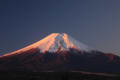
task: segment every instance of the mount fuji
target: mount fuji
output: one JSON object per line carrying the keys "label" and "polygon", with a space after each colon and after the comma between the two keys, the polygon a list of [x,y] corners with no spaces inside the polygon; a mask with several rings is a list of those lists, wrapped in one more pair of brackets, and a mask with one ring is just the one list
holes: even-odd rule
{"label": "mount fuji", "polygon": [[24,52],[34,48],[34,49],[38,49],[40,52],[45,53],[46,51],[50,52],[65,51],[69,51],[71,49],[75,49],[81,51],[87,51],[91,50],[88,46],[76,40],[70,36],[65,33],[60,33],[62,34],[58,33],[53,33],[49,35],[41,40],[26,47],[16,51],[12,52],[8,54],[6,54],[3,56],[12,55],[18,53]]}
{"label": "mount fuji", "polygon": [[8,71],[33,72],[39,72],[54,71],[52,72],[61,71],[78,71],[97,72],[115,72],[113,73],[120,72],[119,66],[120,68],[120,57],[111,53],[106,53],[96,50],[92,49],[86,45],[76,40],[70,36],[65,33],[53,33],[49,35],[41,40],[26,47],[15,51],[10,53],[8,53],[2,56],[0,56],[0,71]]}

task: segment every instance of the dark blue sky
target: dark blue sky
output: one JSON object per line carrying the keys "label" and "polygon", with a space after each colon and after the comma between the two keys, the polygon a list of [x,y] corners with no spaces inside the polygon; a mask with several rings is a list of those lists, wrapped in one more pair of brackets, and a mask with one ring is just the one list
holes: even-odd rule
{"label": "dark blue sky", "polygon": [[120,24],[120,0],[0,0],[0,54],[13,51],[17,49],[22,48],[41,39],[51,33],[57,32],[59,33],[63,32],[67,33],[76,39],[90,46],[106,52],[120,52]]}

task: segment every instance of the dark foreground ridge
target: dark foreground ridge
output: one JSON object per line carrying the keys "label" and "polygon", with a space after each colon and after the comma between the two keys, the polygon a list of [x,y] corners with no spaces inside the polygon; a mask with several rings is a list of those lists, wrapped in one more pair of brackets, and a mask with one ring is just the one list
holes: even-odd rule
{"label": "dark foreground ridge", "polygon": [[15,72],[17,73],[13,72],[15,73],[8,73],[10,72],[6,73],[5,72],[1,74],[0,75],[0,79],[3,80],[7,79],[12,80],[120,80],[120,76],[117,75],[117,76],[99,75],[95,74],[97,75],[93,74],[88,74],[77,72],[39,72],[25,73],[23,72],[19,73]]}
{"label": "dark foreground ridge", "polygon": [[1,57],[0,60],[0,71],[17,72],[46,72],[50,71],[57,72],[65,72],[78,71],[93,72],[110,73],[120,73],[120,57],[112,54],[106,54],[102,52],[96,51],[84,52],[86,51],[79,51],[72,49],[70,51],[66,52],[65,51],[63,52],[59,51],[55,53],[45,52],[47,53],[41,53],[37,50],[35,49],[31,49],[31,50],[24,52],[12,55],[6,56]]}

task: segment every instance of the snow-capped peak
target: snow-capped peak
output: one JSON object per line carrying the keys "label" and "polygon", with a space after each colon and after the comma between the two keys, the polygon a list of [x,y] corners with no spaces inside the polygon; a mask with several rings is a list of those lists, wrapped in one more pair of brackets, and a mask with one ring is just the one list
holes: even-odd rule
{"label": "snow-capped peak", "polygon": [[52,52],[57,52],[58,50],[61,51],[67,51],[71,48],[72,48],[82,51],[88,51],[89,50],[88,46],[87,46],[80,42],[76,40],[70,36],[65,33],[53,33],[51,34],[39,41],[33,44],[26,47],[13,52],[9,54],[5,54],[5,56],[18,53],[23,52],[29,50],[33,48],[39,49],[41,53],[42,52],[47,52],[45,51]]}
{"label": "snow-capped peak", "polygon": [[88,47],[85,45],[72,38],[73,37],[69,36],[65,33],[53,33],[51,34],[38,42],[35,44],[34,45],[34,46],[38,46],[38,48],[39,48],[41,52],[49,51],[50,52],[55,52],[59,50],[64,51],[66,51],[70,49],[70,48],[74,48],[80,50],[88,50]]}

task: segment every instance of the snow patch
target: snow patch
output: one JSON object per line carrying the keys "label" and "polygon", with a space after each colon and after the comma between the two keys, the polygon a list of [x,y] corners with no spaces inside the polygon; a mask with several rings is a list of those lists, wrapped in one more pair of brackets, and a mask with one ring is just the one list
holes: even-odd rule
{"label": "snow patch", "polygon": [[[38,48],[39,48],[41,52],[46,52],[44,51],[53,52],[57,52],[58,50],[61,51],[67,51],[71,48],[75,48],[75,49],[88,51],[89,50],[88,47],[89,46],[87,46],[82,43],[81,43],[70,36],[69,36],[65,33],[59,34],[61,33],[54,33],[52,34],[41,40],[40,39],[40,44],[38,44]],[[50,37],[51,36],[53,37]]]}

